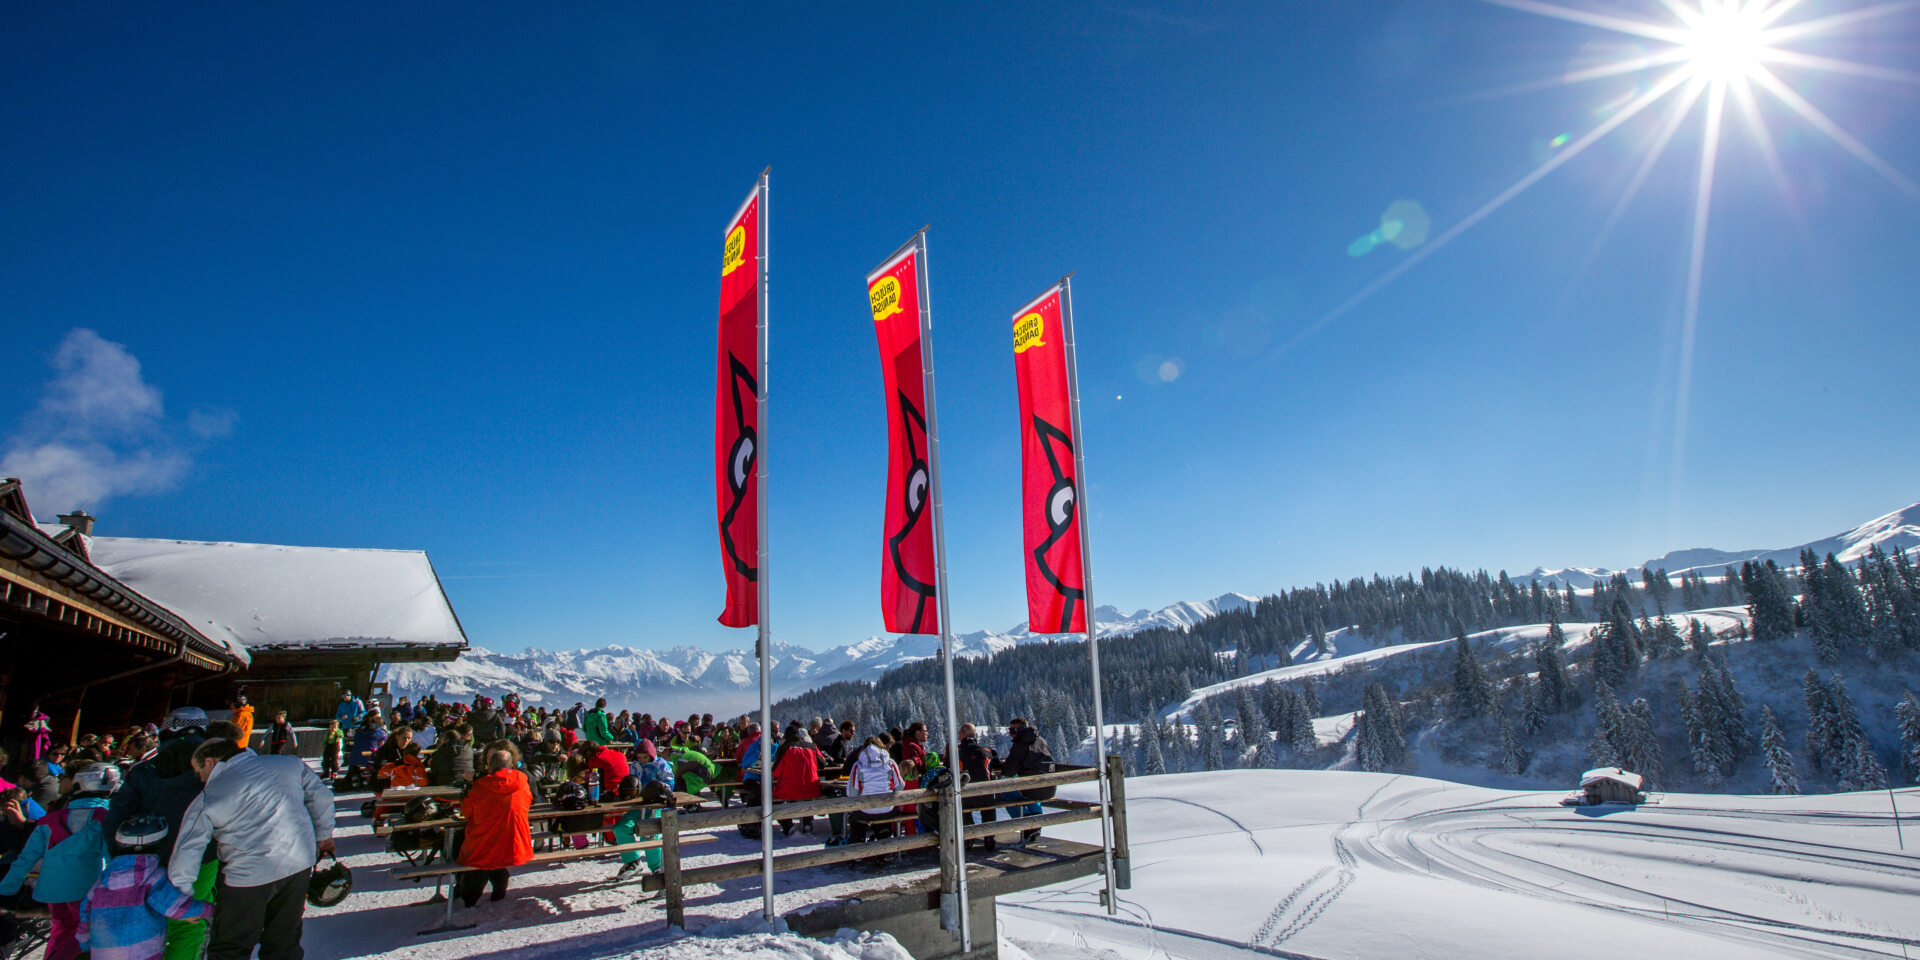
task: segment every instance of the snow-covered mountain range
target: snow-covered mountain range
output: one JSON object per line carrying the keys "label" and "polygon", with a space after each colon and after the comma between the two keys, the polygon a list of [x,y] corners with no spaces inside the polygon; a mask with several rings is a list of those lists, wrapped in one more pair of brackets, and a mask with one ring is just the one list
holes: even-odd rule
{"label": "snow-covered mountain range", "polygon": [[[637,708],[651,713],[738,712],[757,702],[757,665],[752,649],[717,652],[683,646],[657,651],[616,645],[597,649],[502,652],[474,645],[455,662],[387,664],[380,674],[396,695],[466,698],[484,694],[499,698],[514,690],[529,704],[566,706],[604,696],[617,708]],[[821,652],[775,642],[770,673],[778,696],[833,682],[872,679],[889,669],[938,654],[938,637],[924,635],[876,636]],[[1123,636],[1154,627],[1184,628],[1220,612],[1248,607],[1258,598],[1230,592],[1206,601],[1184,601],[1156,610],[1141,609],[1130,615],[1108,605],[1096,609],[1095,624],[1101,636]],[[1022,643],[1053,641],[1057,636],[1032,633],[1024,622],[1006,631],[981,630],[955,636],[955,651],[962,657],[988,656]]]}
{"label": "snow-covered mountain range", "polygon": [[1801,551],[1810,548],[1821,558],[1832,552],[1842,562],[1856,562],[1876,545],[1888,553],[1920,547],[1920,502],[1861,524],[1850,530],[1808,543],[1785,548],[1728,551],[1710,548],[1692,548],[1673,551],[1637,566],[1617,570],[1600,567],[1537,568],[1522,576],[1513,578],[1518,582],[1537,580],[1543,583],[1551,581],[1582,588],[1590,587],[1597,581],[1605,581],[1617,573],[1627,573],[1636,583],[1643,569],[1666,569],[1671,577],[1694,569],[1711,576],[1750,560],[1759,561],[1771,560],[1783,568],[1798,565]]}
{"label": "snow-covered mountain range", "polygon": [[[456,662],[388,664],[380,674],[397,694],[467,697],[483,694],[499,697],[514,689],[529,703],[565,706],[605,695],[614,706],[671,714],[744,711],[757,701],[757,666],[751,649],[716,652],[691,647],[651,650],[622,646],[566,651],[532,649],[513,654],[474,646]],[[1696,567],[1711,575],[1744,561],[1771,559],[1783,566],[1796,565],[1802,548],[1854,562],[1876,544],[1887,551],[1920,547],[1920,502],[1829,537],[1782,549],[1730,551],[1707,548],[1680,549],[1623,571],[1637,581],[1641,568],[1666,568],[1671,576]],[[875,636],[820,652],[776,642],[771,672],[777,697],[838,681],[870,680],[893,668],[937,655],[938,637],[922,635]],[[1141,609],[1129,615],[1109,605],[1097,608],[1095,621],[1101,636],[1124,636],[1155,627],[1185,628],[1211,615],[1253,605],[1257,597],[1229,592],[1211,600],[1179,602],[1157,610]],[[1056,635],[1035,634],[1023,622],[1005,631],[982,630],[957,635],[956,652],[963,657],[987,656],[1023,643],[1055,641]],[[1552,580],[1584,589],[1617,571],[1594,567],[1569,567],[1557,570],[1537,569],[1516,580]]]}

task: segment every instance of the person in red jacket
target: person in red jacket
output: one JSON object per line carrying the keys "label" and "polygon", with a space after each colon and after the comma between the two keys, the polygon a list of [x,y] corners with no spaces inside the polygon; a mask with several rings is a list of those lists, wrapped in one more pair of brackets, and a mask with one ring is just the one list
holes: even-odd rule
{"label": "person in red jacket", "polygon": [[[819,772],[827,761],[801,726],[788,729],[773,770],[774,781],[773,796],[776,802],[789,802],[816,799],[822,796]],[[813,833],[813,816],[800,817],[802,833]],[[794,822],[790,817],[779,821],[783,835],[791,835]]]}
{"label": "person in red jacket", "polygon": [[621,750],[603,746],[590,740],[582,740],[575,749],[582,762],[582,774],[586,776],[591,789],[593,772],[598,772],[603,795],[611,797],[622,780],[631,772],[627,757]]}
{"label": "person in red jacket", "polygon": [[503,900],[508,886],[508,868],[528,862],[533,856],[529,817],[533,797],[526,775],[513,767],[512,756],[505,751],[490,751],[485,760],[487,773],[473,781],[460,806],[467,823],[457,863],[477,869],[459,874],[455,891],[468,908],[475,906],[484,887],[492,885],[491,901]]}

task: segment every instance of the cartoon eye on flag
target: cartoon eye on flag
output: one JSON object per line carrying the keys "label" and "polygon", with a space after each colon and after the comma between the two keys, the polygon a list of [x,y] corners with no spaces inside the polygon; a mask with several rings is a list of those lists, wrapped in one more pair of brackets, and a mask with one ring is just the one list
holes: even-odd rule
{"label": "cartoon eye on flag", "polygon": [[886,401],[889,444],[884,548],[882,562],[882,605],[886,629],[895,633],[932,634],[940,632],[935,544],[936,533],[929,506],[933,490],[922,340],[923,328],[920,236],[867,277],[870,305],[880,352]]}
{"label": "cartoon eye on flag", "polygon": [[759,369],[761,214],[764,178],[726,227],[723,255],[718,342],[715,448],[716,489],[719,530],[727,591],[725,607],[718,622],[731,627],[756,626],[760,617],[757,585],[760,538],[756,469],[761,449],[758,431]]}
{"label": "cartoon eye on flag", "polygon": [[1056,285],[1013,315],[1014,363],[1018,387],[1023,469],[1021,502],[1030,629],[1037,633],[1077,633],[1087,631],[1082,546],[1079,524],[1074,425],[1062,316],[1062,286]]}

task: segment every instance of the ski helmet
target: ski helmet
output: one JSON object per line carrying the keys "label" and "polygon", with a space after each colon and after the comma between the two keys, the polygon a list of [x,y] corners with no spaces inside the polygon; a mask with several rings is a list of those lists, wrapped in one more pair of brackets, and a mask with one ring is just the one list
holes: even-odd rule
{"label": "ski helmet", "polygon": [[125,820],[115,832],[113,839],[118,846],[134,852],[143,852],[164,842],[172,830],[166,818],[152,814],[142,814]]}
{"label": "ski helmet", "polygon": [[332,862],[329,867],[322,869],[317,862],[310,877],[306,898],[309,903],[318,907],[328,907],[338,904],[351,892],[353,881],[350,871],[335,858],[331,858]]}
{"label": "ski helmet", "polygon": [[118,788],[120,779],[118,766],[110,763],[96,763],[72,775],[76,792],[82,793],[109,794]]}
{"label": "ski helmet", "polygon": [[172,711],[167,715],[162,725],[162,731],[171,732],[194,728],[204,729],[209,723],[209,719],[202,708],[191,706],[183,706]]}

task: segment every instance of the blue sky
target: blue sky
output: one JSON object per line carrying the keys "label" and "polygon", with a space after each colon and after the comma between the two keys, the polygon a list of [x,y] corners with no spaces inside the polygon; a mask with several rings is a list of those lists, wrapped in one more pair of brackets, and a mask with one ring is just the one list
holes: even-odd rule
{"label": "blue sky", "polygon": [[[1680,546],[1781,546],[1826,535],[1920,498],[1911,375],[1919,349],[1918,199],[1762,95],[1786,188],[1774,179],[1748,127],[1729,118],[1715,178],[1681,458],[1674,443],[1691,217],[1706,105],[1697,105],[1603,245],[1594,242],[1660,126],[1656,110],[1634,118],[1330,323],[1329,312],[1423,248],[1347,252],[1396,200],[1418,201],[1440,235],[1598,124],[1660,71],[1495,95],[1617,53],[1619,36],[1486,3],[1010,6],[990,8],[746,5],[401,8],[7,6],[0,18],[0,316],[8,333],[0,418],[9,463],[50,470],[34,451],[78,449],[82,465],[28,489],[42,515],[89,498],[108,535],[428,549],[474,642],[496,647],[749,645],[750,633],[716,626],[723,591],[713,513],[711,386],[721,229],[763,166],[772,165],[772,613],[779,638],[819,649],[877,632],[885,431],[863,273],[928,222],[955,626],[1005,628],[1023,618],[1010,311],[1071,269],[1076,283],[1097,601],[1131,608],[1423,566],[1626,565]],[[1920,94],[1912,83],[1781,68],[1779,74],[1907,178],[1920,176]],[[1900,69],[1916,62],[1920,16],[1911,10],[1813,40],[1805,49]],[[1808,1],[1800,19],[1864,6]],[[1653,2],[1611,8],[1658,19]]]}

